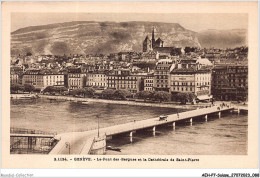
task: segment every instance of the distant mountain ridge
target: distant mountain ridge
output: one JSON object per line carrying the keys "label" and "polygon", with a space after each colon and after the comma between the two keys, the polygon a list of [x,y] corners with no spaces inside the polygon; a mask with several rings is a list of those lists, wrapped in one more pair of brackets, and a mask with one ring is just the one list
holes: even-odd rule
{"label": "distant mountain ridge", "polygon": [[[164,46],[187,47],[185,46],[196,47],[203,47],[212,45],[209,39],[212,36],[214,40],[216,33],[208,32],[198,33],[186,29],[177,23],[149,22],[132,21],[130,22],[106,22],[84,21],[74,21],[72,22],[68,22],[45,25],[37,26],[32,26],[19,29],[11,33],[11,55],[25,54],[30,51],[33,55],[48,54],[58,55],[69,54],[77,54],[114,53],[122,51],[136,51],[141,52],[143,41],[148,34],[151,39],[152,28],[155,27],[155,36],[156,38],[160,37],[164,42]],[[235,37],[242,38],[238,40],[242,45],[244,35],[242,32],[235,32]],[[235,41],[236,40],[230,39],[232,46]]]}
{"label": "distant mountain ridge", "polygon": [[201,45],[202,46],[206,48],[212,48],[210,47],[221,48],[233,48],[235,47],[248,45],[247,40],[248,39],[247,34],[247,30],[245,29],[238,29],[224,30],[208,29],[210,30],[205,30],[198,33],[197,36]]}

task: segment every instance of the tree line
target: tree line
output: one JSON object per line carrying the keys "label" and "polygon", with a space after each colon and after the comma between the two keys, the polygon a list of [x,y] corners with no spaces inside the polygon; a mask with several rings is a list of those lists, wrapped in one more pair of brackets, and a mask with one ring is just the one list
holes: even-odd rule
{"label": "tree line", "polygon": [[10,90],[11,88],[11,93],[27,92],[31,92],[35,91],[35,87],[33,85],[29,84],[23,84],[25,85],[17,84],[11,84]]}
{"label": "tree line", "polygon": [[[194,93],[180,93],[173,95],[167,92],[163,91],[140,91],[135,94],[133,94],[127,90],[119,89],[106,89],[101,92],[102,93],[97,94],[95,89],[91,87],[88,87],[76,89],[69,91],[66,87],[62,86],[61,87],[57,86],[48,86],[42,91],[44,95],[45,94],[54,94],[71,95],[77,97],[77,96],[86,97],[92,97],[97,96],[100,98],[105,99],[126,100],[130,98],[135,99],[140,99],[145,101],[156,101],[161,102],[178,101],[182,103],[180,104],[185,104],[188,102],[193,102],[196,97]],[[33,85],[27,84],[22,85],[20,84],[12,84],[11,87],[11,93],[27,92],[31,92],[35,91],[35,87]]]}

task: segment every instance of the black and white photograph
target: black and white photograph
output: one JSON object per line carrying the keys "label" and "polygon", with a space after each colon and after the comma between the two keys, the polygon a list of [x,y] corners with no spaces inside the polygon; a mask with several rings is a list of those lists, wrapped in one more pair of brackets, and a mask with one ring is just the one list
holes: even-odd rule
{"label": "black and white photograph", "polygon": [[[257,114],[249,118],[250,99],[249,74],[257,76],[254,65],[249,72],[250,63],[258,60],[251,57],[250,52],[255,51],[255,46],[250,44],[250,15],[245,11],[236,12],[214,11],[210,13],[183,10],[176,11],[149,11],[145,13],[129,11],[123,12],[121,6],[115,7],[121,11],[116,13],[112,7],[115,2],[105,2],[111,4],[111,12],[104,6],[105,11],[54,11],[44,12],[31,9],[27,11],[11,11],[10,16],[9,50],[10,60],[6,69],[9,76],[4,82],[9,83],[8,92],[10,106],[8,124],[9,156],[25,158],[33,157],[52,158],[53,165],[57,162],[86,161],[94,162],[103,161],[115,161],[116,157],[120,161],[130,162],[142,156],[147,156],[141,161],[160,162],[189,163],[207,165],[199,156],[213,156],[225,159],[230,156],[252,156],[252,141],[250,127],[257,126]],[[155,3],[143,2],[145,9],[157,7]],[[216,161],[215,167],[222,165]],[[137,9],[143,7],[136,5]],[[257,87],[250,84],[251,88]]]}
{"label": "black and white photograph", "polygon": [[105,154],[112,155],[116,154],[129,155],[145,154],[164,155],[190,155],[247,155],[247,140],[248,120],[247,116],[248,88],[247,14],[101,14],[91,14],[13,13],[12,17],[10,77],[11,89],[11,102],[10,153],[15,154]]}

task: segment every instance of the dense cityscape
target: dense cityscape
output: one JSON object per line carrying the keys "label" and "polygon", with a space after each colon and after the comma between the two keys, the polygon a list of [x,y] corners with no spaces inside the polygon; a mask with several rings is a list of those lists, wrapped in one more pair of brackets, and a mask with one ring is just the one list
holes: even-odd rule
{"label": "dense cityscape", "polygon": [[123,52],[107,54],[91,54],[85,55],[73,54],[60,56],[52,55],[41,55],[35,56],[30,52],[11,57],[11,73],[10,77],[11,85],[11,93],[33,92],[38,93],[70,95],[81,97],[91,97],[111,99],[145,99],[165,101],[181,101],[183,104],[189,101],[193,103],[201,101],[210,100],[247,101],[248,93],[248,47],[239,47],[231,49],[202,49],[195,47],[175,48],[177,47],[164,47],[163,40],[159,38],[156,41],[153,28],[151,40],[148,35],[143,42],[143,52]]}
{"label": "dense cityscape", "polygon": [[[244,134],[233,145],[240,144],[244,145],[236,154],[244,154],[246,150],[247,119],[245,115],[239,116],[240,112],[247,113],[248,91],[248,49],[247,45],[230,48],[206,48],[190,46],[183,47],[171,45],[163,40],[153,27],[139,45],[142,51],[126,51],[106,53],[97,53],[71,54],[65,53],[61,55],[32,53],[36,51],[34,50],[24,52],[22,47],[18,54],[12,54],[11,59],[10,81],[11,103],[11,153],[24,154],[114,154],[114,151],[121,152],[121,148],[114,147],[124,145],[125,138],[129,138],[129,143],[135,142],[133,138],[143,137],[142,131],[139,135],[136,130],[151,131],[156,136],[156,129],[172,127],[174,132],[177,122],[177,127],[188,123],[191,127],[194,123],[216,118],[221,119],[221,115],[233,118],[232,113],[238,113],[237,120],[232,120],[233,123],[242,122],[242,131],[238,128],[234,133]],[[210,123],[210,130],[203,134],[203,130],[195,131],[195,135],[200,134],[206,135],[216,128],[223,130],[229,129],[230,120],[227,125],[217,122]],[[204,141],[213,140],[220,143],[226,136],[210,136]],[[213,152],[218,154],[225,152],[219,144]],[[181,151],[174,140],[170,146],[175,148],[178,155]],[[123,154],[134,154],[133,150],[128,152],[126,147]],[[166,150],[171,147],[157,148],[155,154],[160,150]],[[236,149],[229,149],[227,153],[234,154]],[[172,154],[172,150],[170,149],[162,154]],[[167,136],[161,136],[162,140],[168,140]],[[189,138],[191,134],[187,133],[185,137]],[[78,134],[76,138],[72,132]],[[40,134],[39,138],[33,134]],[[224,143],[229,144],[228,140]]]}

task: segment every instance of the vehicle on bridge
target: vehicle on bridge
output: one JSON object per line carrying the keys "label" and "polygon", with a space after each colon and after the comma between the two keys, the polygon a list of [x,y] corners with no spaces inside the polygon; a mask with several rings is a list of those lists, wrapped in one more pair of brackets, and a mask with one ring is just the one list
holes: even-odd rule
{"label": "vehicle on bridge", "polygon": [[168,116],[164,115],[160,115],[162,116],[159,116],[159,121],[167,120],[165,121],[167,121]]}

